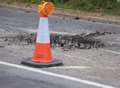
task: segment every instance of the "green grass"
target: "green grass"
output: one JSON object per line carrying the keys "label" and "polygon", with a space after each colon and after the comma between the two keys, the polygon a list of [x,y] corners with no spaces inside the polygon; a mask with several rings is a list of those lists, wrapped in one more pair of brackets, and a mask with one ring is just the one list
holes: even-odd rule
{"label": "green grass", "polygon": [[[55,3],[57,7],[65,9],[66,9],[81,10],[91,12],[99,12],[105,14],[112,15],[116,15],[120,16],[120,2],[117,2],[117,0],[50,0]],[[19,2],[31,4],[31,3],[34,4],[39,4],[41,0],[5,0],[5,1],[14,2]],[[1,1],[2,1],[4,0],[0,0]]]}
{"label": "green grass", "polygon": [[117,0],[68,0],[68,2],[62,3],[58,3],[60,4],[56,3],[56,4],[58,7],[71,9],[80,10],[92,12],[100,12],[105,14],[114,15],[119,15],[120,17],[120,2],[117,2]]}

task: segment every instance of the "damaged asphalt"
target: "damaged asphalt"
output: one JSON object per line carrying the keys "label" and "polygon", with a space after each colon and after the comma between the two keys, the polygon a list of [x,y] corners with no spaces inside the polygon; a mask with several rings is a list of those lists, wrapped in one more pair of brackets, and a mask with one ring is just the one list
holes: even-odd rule
{"label": "damaged asphalt", "polygon": [[[67,17],[63,17],[51,16],[49,19],[50,26],[50,30],[56,32],[65,32],[73,35],[65,35],[57,38],[58,42],[54,41],[58,35],[54,34],[51,34],[52,41],[53,51],[54,58],[62,59],[64,63],[64,66],[60,67],[47,68],[43,68],[43,70],[57,73],[67,75],[74,77],[92,81],[108,85],[114,86],[115,88],[119,88],[120,86],[120,53],[119,55],[120,49],[120,26],[118,25],[109,24],[105,23],[94,22],[82,20],[76,20],[72,18]],[[35,33],[30,33],[25,31],[33,30],[33,31],[37,30],[37,26],[39,18],[38,17],[36,13],[27,13],[23,11],[15,9],[9,9],[1,6],[0,11],[0,60],[3,61],[12,63],[16,64],[20,64],[23,59],[25,58],[32,57],[32,56],[34,49],[35,37]],[[42,79],[43,78],[39,79],[42,75],[36,74],[38,77],[32,76],[38,79],[33,80],[34,79],[27,75],[25,74],[30,74],[32,75],[35,73],[29,73],[24,71],[20,71],[23,75],[19,74],[18,70],[8,67],[2,66],[1,64],[0,73],[0,85],[2,85],[2,88],[17,88],[21,88],[20,85],[26,85],[22,87],[24,88],[28,88],[26,87],[33,88],[39,88],[42,84],[42,88],[63,88],[81,88],[94,88],[93,86],[91,87],[87,85],[78,84],[74,83],[73,82],[71,86],[64,84],[63,80],[60,80],[55,78],[56,82],[48,82],[50,81],[54,79],[53,78],[49,78],[52,79],[48,81],[46,85],[46,80],[43,80],[41,85],[41,81]],[[89,44],[85,46],[82,41],[82,45],[80,42],[80,46],[76,45],[75,44],[75,43],[79,44],[78,43],[79,38],[81,38]],[[100,47],[93,46],[94,45],[96,45],[95,41],[98,41],[99,39]],[[65,50],[67,47],[67,49],[72,46],[73,44],[74,46],[73,48],[69,50]],[[78,37],[78,40],[73,39],[74,37]],[[9,83],[7,87],[6,82]],[[20,37],[25,37],[20,39],[19,40]],[[62,37],[63,41],[60,41]],[[92,46],[89,46],[92,42]],[[109,50],[111,52],[109,52],[105,50]],[[119,53],[112,52],[115,51]],[[22,76],[26,75],[27,77]],[[59,34],[59,36],[63,35]],[[69,39],[70,37],[70,41],[68,41]],[[16,84],[13,83],[16,82]],[[64,48],[63,46],[64,43]],[[68,83],[70,82],[65,82]]]}

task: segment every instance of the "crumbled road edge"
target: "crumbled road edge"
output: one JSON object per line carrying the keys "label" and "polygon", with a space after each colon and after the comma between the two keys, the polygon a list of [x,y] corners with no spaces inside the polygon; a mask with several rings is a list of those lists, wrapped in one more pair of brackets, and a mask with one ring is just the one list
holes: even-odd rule
{"label": "crumbled road edge", "polygon": [[[106,46],[106,43],[100,39],[99,39],[96,37],[107,35],[114,34],[110,32],[102,32],[104,33],[98,32],[94,32],[96,33],[92,33],[86,34],[87,33],[79,34],[73,34],[75,35],[67,34],[51,33],[50,36],[51,45],[53,48],[57,47],[61,47],[67,49],[71,49],[75,48],[80,49],[85,49],[98,48],[102,48]],[[1,35],[0,38],[1,42],[6,43],[4,44],[0,46],[2,47],[4,45],[4,46],[7,45],[13,45],[11,44],[20,45],[30,45],[35,44],[36,40],[36,33],[32,33],[20,32],[1,32],[0,35]]]}

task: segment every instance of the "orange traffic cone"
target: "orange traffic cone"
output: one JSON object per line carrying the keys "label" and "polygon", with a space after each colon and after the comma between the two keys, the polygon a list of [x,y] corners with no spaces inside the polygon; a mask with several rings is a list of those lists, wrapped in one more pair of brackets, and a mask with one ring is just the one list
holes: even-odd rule
{"label": "orange traffic cone", "polygon": [[[22,61],[22,64],[36,67],[48,67],[62,65],[62,61],[61,60],[57,60],[52,58],[52,54],[50,42],[50,35],[49,30],[48,19],[48,15],[51,14],[51,10],[52,12],[54,8],[52,3],[46,2],[42,4],[39,9],[40,11],[39,10],[40,16],[39,25],[38,29],[36,42],[34,54],[31,61],[31,58],[29,58],[25,60]],[[43,11],[44,10],[46,11]]]}
{"label": "orange traffic cone", "polygon": [[48,27],[48,17],[40,17],[39,28],[37,33],[37,37],[35,50],[32,60],[33,62],[37,62],[40,63],[38,62],[43,63],[51,63],[52,61],[51,44],[50,46],[50,35]]}

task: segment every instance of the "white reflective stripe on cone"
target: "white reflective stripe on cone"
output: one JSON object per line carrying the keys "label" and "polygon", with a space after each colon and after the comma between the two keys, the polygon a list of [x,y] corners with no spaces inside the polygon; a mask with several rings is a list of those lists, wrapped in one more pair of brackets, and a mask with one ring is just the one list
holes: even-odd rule
{"label": "white reflective stripe on cone", "polygon": [[39,26],[37,34],[37,43],[50,43],[50,35],[49,31],[48,18],[46,17],[40,17],[39,24]]}

